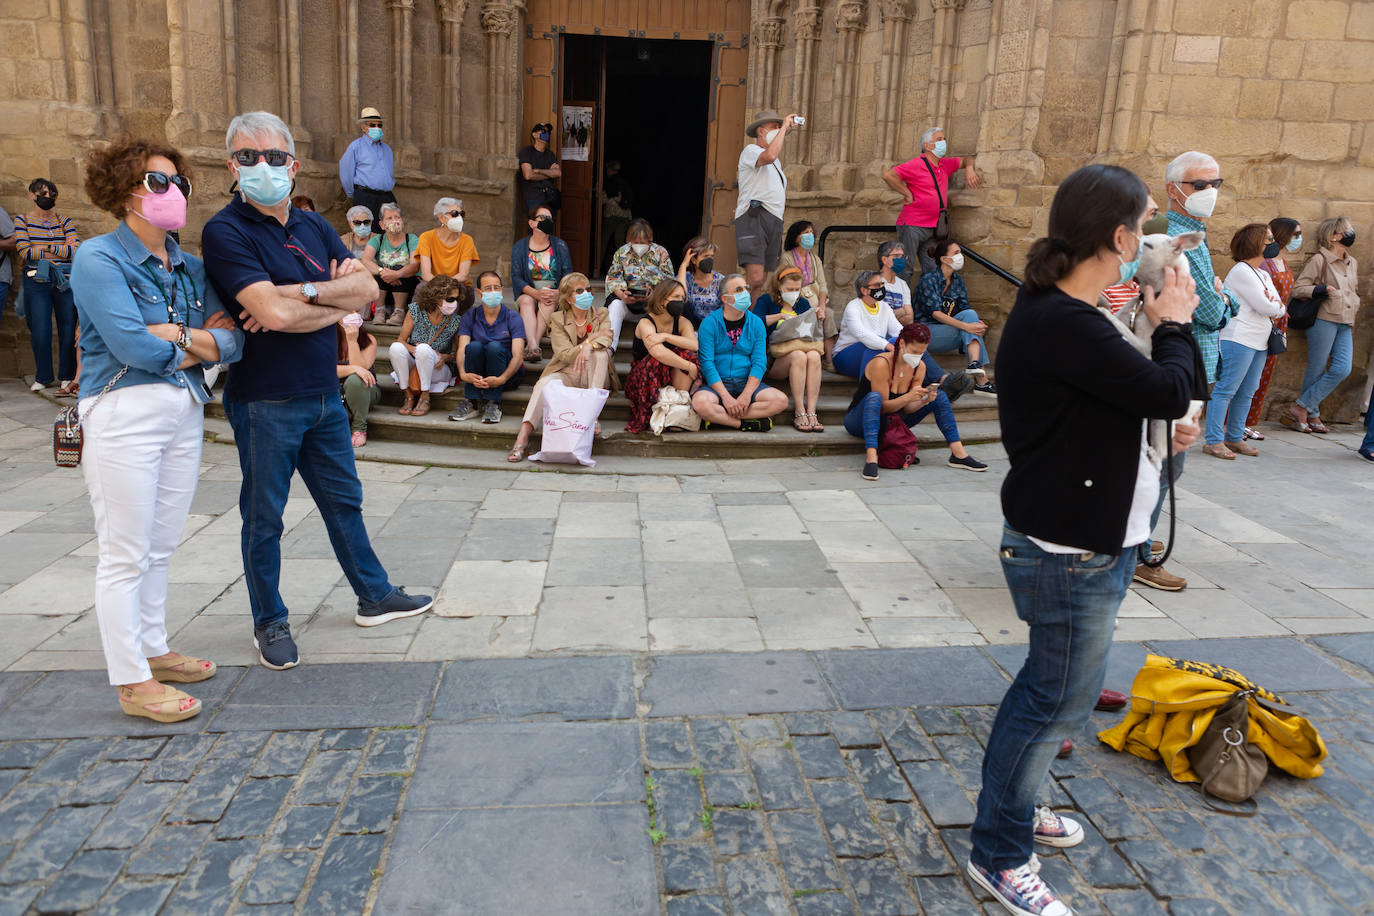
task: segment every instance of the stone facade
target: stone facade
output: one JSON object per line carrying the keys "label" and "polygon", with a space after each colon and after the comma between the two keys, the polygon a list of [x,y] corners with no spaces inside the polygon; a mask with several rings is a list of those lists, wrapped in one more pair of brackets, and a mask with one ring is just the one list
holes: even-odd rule
{"label": "stone facade", "polygon": [[[1043,233],[1055,184],[1074,168],[1089,161],[1120,163],[1139,171],[1162,202],[1164,165],[1177,153],[1197,147],[1218,157],[1227,180],[1208,240],[1219,271],[1228,269],[1227,242],[1241,223],[1284,215],[1303,219],[1310,239],[1317,219],[1342,212],[1357,224],[1355,255],[1368,265],[1374,244],[1374,4],[1360,0],[1217,0],[1204,6],[1175,0],[751,0],[747,107],[802,111],[809,120],[789,147],[790,214],[819,224],[891,224],[899,199],[880,182],[882,170],[917,153],[922,129],[943,125],[954,153],[976,151],[984,187],[951,194],[956,237],[1016,272],[1031,242]],[[8,100],[0,134],[0,202],[10,210],[28,209],[22,189],[34,175],[48,175],[64,188],[63,208],[90,234],[111,226],[82,200],[78,159],[86,147],[122,129],[165,136],[189,151],[200,175],[187,241],[195,248],[197,226],[226,199],[222,131],[233,112],[258,107],[276,111],[295,127],[303,163],[299,187],[342,225],[335,162],[353,135],[357,109],[370,103],[382,109],[398,158],[398,194],[414,228],[427,227],[432,200],[445,193],[463,198],[485,264],[505,267],[514,201],[514,152],[524,140],[521,89],[526,37],[524,0],[165,0],[52,0],[6,6],[0,16],[0,96]],[[1362,399],[1373,334],[1362,312],[1356,323],[1356,369],[1323,414],[1349,419]],[[838,289],[869,261],[879,237],[836,236],[826,254]],[[994,323],[1011,307],[1012,288],[972,265],[967,272],[971,293]],[[1304,365],[1302,333],[1295,333],[1271,390],[1270,413],[1292,399]],[[25,352],[10,317],[0,329],[0,372],[20,372]],[[609,28],[635,4],[602,3]],[[1374,284],[1365,268],[1360,291],[1369,301]],[[689,17],[705,5],[671,0]]]}

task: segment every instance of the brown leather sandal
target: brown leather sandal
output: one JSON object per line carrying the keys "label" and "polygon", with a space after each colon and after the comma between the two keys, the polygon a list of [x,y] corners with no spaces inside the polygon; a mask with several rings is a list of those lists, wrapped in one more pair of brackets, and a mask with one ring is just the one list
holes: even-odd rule
{"label": "brown leather sandal", "polygon": [[192,683],[203,681],[213,677],[217,671],[217,667],[213,661],[173,653],[170,657],[154,661],[150,659],[149,664],[153,677],[161,682]]}
{"label": "brown leather sandal", "polygon": [[164,684],[162,694],[137,694],[132,687],[123,686],[119,687],[119,702],[124,714],[135,717],[145,717],[161,723],[171,723],[183,721],[198,715],[202,708],[201,702],[178,689]]}
{"label": "brown leather sandal", "polygon": [[430,412],[431,408],[430,399],[430,394],[427,392],[420,395],[418,402],[412,411],[412,416],[423,416]]}
{"label": "brown leather sandal", "polygon": [[407,392],[403,404],[398,410],[399,415],[412,415],[415,404],[415,396]]}

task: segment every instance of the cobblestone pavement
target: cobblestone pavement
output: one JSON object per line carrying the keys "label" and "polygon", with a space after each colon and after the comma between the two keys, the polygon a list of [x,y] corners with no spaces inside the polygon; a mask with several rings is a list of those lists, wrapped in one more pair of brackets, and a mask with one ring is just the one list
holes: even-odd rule
{"label": "cobblestone pavement", "polygon": [[[163,727],[118,716],[101,677],[89,672],[0,673],[0,912],[246,913],[700,914],[957,914],[1002,912],[962,876],[982,753],[997,701],[1026,649],[1003,647],[673,655],[318,665],[282,672],[228,668],[200,687],[207,709],[196,721]],[[1043,873],[1081,914],[1349,914],[1374,910],[1373,746],[1366,731],[1374,713],[1374,634],[1301,641],[1286,637],[1188,643],[1278,689],[1313,719],[1331,748],[1326,775],[1307,782],[1271,772],[1252,820],[1208,812],[1192,788],[1170,783],[1161,766],[1112,752],[1084,734],[1073,757],[1055,763],[1042,798],[1057,808],[1080,812],[1088,838],[1073,850],[1042,850]],[[1114,650],[1108,684],[1125,688],[1147,647],[1121,642]],[[1175,653],[1184,646],[1156,642],[1152,650]],[[1093,730],[1117,720],[1097,713]]]}

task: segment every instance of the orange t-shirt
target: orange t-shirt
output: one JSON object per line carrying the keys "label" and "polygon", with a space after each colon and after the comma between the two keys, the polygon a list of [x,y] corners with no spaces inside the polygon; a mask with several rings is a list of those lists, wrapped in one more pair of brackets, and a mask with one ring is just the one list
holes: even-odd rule
{"label": "orange t-shirt", "polygon": [[454,276],[458,274],[462,261],[470,261],[476,264],[480,259],[472,237],[465,233],[460,233],[457,242],[452,246],[447,246],[438,239],[438,229],[432,229],[420,234],[416,250],[417,256],[430,257],[432,270],[435,275],[442,275]]}

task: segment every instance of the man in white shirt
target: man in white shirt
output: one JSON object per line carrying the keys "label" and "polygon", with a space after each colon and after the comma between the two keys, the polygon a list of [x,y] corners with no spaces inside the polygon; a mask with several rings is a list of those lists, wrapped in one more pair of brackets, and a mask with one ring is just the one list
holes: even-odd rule
{"label": "man in white shirt", "polygon": [[901,276],[906,267],[905,249],[902,243],[896,240],[887,240],[878,247],[878,267],[884,283],[886,294],[884,301],[891,309],[900,324],[904,326],[911,323],[914,318],[912,295],[909,285]]}
{"label": "man in white shirt", "polygon": [[766,274],[775,269],[781,252],[787,179],[779,161],[786,136],[796,123],[797,115],[791,114],[782,119],[775,110],[769,109],[759,113],[747,126],[746,133],[753,141],[744,148],[739,157],[737,173],[738,199],[734,220],[738,261],[743,266],[752,300],[756,300],[762,291]]}

